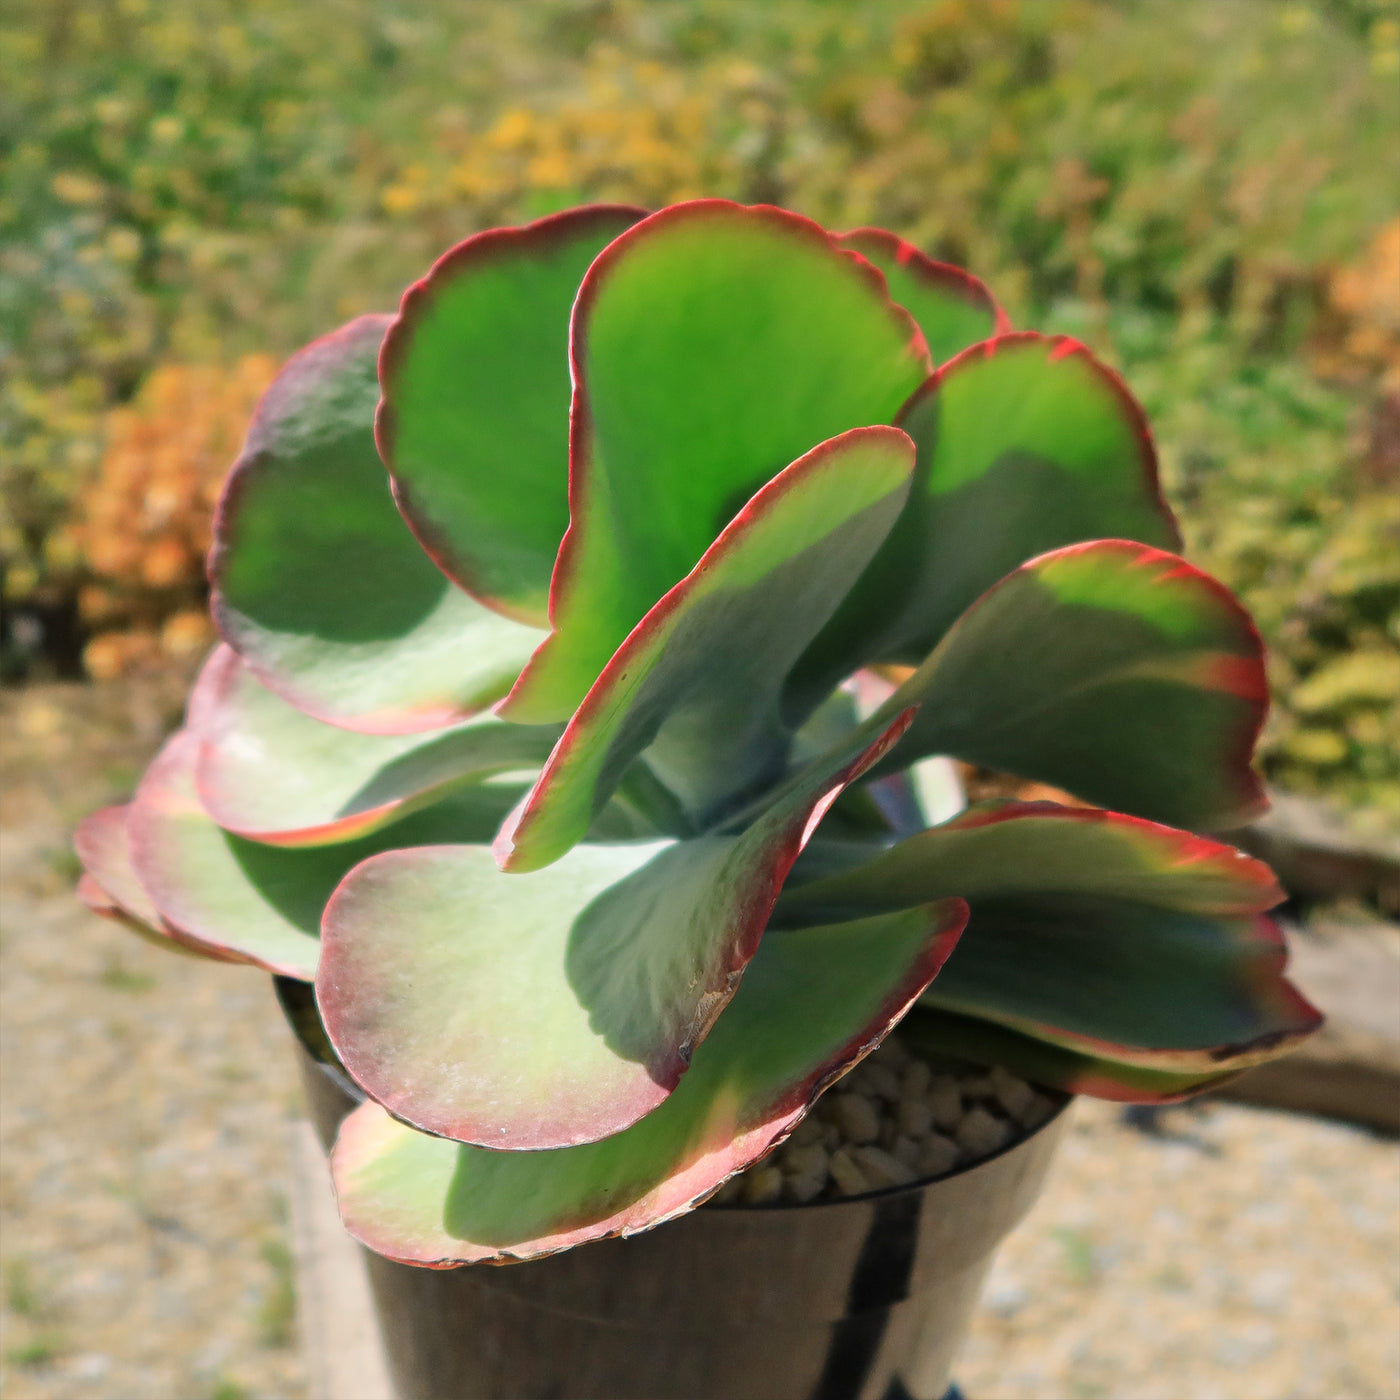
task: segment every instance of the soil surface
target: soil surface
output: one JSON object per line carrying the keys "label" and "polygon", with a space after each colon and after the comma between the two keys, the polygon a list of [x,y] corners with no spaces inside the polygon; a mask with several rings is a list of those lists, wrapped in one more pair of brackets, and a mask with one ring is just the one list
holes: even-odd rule
{"label": "soil surface", "polygon": [[[72,895],[71,827],[94,806],[123,798],[179,711],[182,680],[43,686],[0,693],[0,896],[4,897],[0,961],[0,1390],[12,1400],[241,1400],[307,1397],[305,1365],[298,1349],[286,1201],[288,1121],[300,1112],[294,1063],[266,978],[253,971],[172,955],[87,912]],[[1216,1103],[1133,1117],[1110,1105],[1082,1101],[1044,1198],[1002,1251],[956,1375],[971,1400],[1102,1397],[1118,1400],[1391,1400],[1400,1395],[1400,1147],[1341,1124]]]}

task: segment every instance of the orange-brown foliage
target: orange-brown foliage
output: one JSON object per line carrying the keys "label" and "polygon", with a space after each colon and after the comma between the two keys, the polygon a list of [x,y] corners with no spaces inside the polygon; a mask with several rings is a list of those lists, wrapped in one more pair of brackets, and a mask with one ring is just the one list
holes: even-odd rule
{"label": "orange-brown foliage", "polygon": [[214,366],[168,365],[155,369],[132,404],[109,413],[105,454],[95,480],[81,498],[77,519],[69,528],[70,540],[90,580],[79,594],[79,609],[85,621],[100,628],[83,655],[88,672],[99,679],[125,673],[166,657],[188,656],[205,648],[213,637],[204,607],[204,557],[210,542],[212,511],[226,472],[236,455],[253,408],[276,371],[275,359],[251,354],[229,369]]}

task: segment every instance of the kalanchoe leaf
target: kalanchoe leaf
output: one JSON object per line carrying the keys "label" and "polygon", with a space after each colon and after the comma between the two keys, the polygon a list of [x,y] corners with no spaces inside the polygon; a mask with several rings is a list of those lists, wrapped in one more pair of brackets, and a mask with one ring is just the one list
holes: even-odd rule
{"label": "kalanchoe leaf", "polygon": [[1036,1084],[1117,1102],[1163,1104],[1178,1102],[1230,1081],[1241,1071],[1230,1067],[1221,1072],[1155,1069],[1096,1056],[1083,1047],[1074,1050],[1022,1034],[995,1023],[919,1003],[903,1021],[900,1032],[908,1045],[929,1055],[950,1056],[990,1067],[999,1065]]}
{"label": "kalanchoe leaf", "polygon": [[331,846],[291,849],[258,843],[220,829],[206,813],[197,796],[193,779],[200,738],[186,729],[172,738],[149,768],[128,814],[133,869],[173,937],[218,956],[233,957],[297,979],[311,980],[319,953],[319,926],[324,905],[341,878],[357,863],[384,850],[452,840],[487,840],[520,792],[519,786],[477,786],[448,797],[384,831]]}
{"label": "kalanchoe leaf", "polygon": [[[167,742],[142,779],[128,818],[133,868],[167,925],[216,956],[231,955],[284,975],[308,980],[314,973],[318,945],[314,929],[286,916],[244,875],[232,837],[220,830],[206,814],[196,794],[194,774],[200,739],[184,730]],[[294,878],[286,888],[294,900],[302,894]]]}
{"label": "kalanchoe leaf", "polygon": [[796,672],[793,700],[797,707],[812,703],[857,665],[873,661],[919,663],[975,598],[1029,558],[1077,542],[1115,537],[1173,550],[1181,545],[1175,522],[1160,492],[1155,451],[1144,414],[1120,378],[1076,341],[1026,332],[1002,335],[971,348],[940,369],[904,407],[897,420],[917,444],[918,460],[909,503],[881,550]]}
{"label": "kalanchoe leaf", "polygon": [[536,770],[548,756],[559,733],[558,727],[509,726],[488,714],[441,731],[404,735],[365,735],[321,723],[267,690],[229,648],[219,648],[206,664],[192,696],[190,724],[203,741],[196,770],[200,798],[209,815],[222,827],[258,841],[285,846],[313,846],[354,839],[400,819],[454,788],[511,770]]}
{"label": "kalanchoe leaf", "polygon": [[608,243],[646,214],[638,207],[601,204],[570,210],[523,227],[492,230],[472,236],[443,255],[424,279],[409,288],[385,343],[380,367],[384,398],[376,427],[380,449],[392,473],[399,506],[429,553],[449,576],[501,613],[539,625],[546,623],[550,573],[569,519],[567,491],[569,380],[567,345],[570,308],[589,264]]}
{"label": "kalanchoe leaf", "polygon": [[984,284],[965,270],[930,258],[913,246],[883,229],[865,227],[837,236],[840,247],[864,256],[885,275],[892,299],[909,311],[921,328],[934,365],[940,365],[969,346],[1010,329],[1009,321]]}
{"label": "kalanchoe leaf", "polygon": [[342,1219],[352,1234],[389,1258],[436,1266],[541,1257],[589,1240],[636,1233],[686,1212],[788,1134],[825,1086],[875,1047],[939,968],[957,938],[965,908],[956,900],[838,927],[776,932],[764,941],[733,1001],[668,1101],[624,1132],[587,1145],[537,1152],[498,1152],[423,1135],[391,1118],[378,1104],[366,1103],[344,1122],[331,1161]]}
{"label": "kalanchoe leaf", "polygon": [[1266,1059],[1316,1026],[1318,1015],[1284,978],[1282,937],[1261,913],[1285,898],[1268,867],[1220,843],[1114,813],[1060,807],[1055,804],[989,803],[974,808],[846,871],[813,881],[785,894],[776,918],[821,923],[913,906],[956,893],[971,905],[968,932],[927,1000],[932,1006],[991,1021],[1093,1059],[1204,1078]]}
{"label": "kalanchoe leaf", "polygon": [[782,773],[791,737],[780,720],[779,699],[789,669],[885,536],[905,500],[913,458],[912,443],[895,428],[856,428],[814,449],[771,480],[726,528],[693,570],[652,608],[610,660],[567,728],[525,807],[502,832],[496,847],[505,870],[534,870],[561,855],[581,837],[629,763],[646,748],[650,765],[702,824],[729,800]]}
{"label": "kalanchoe leaf", "polygon": [[811,222],[780,210],[704,200],[672,207],[637,224],[596,258],[583,282],[573,313],[570,348],[575,387],[570,430],[569,526],[553,573],[549,635],[499,711],[521,722],[567,719],[636,622],[696,564],[728,519],[782,466],[849,428],[889,422],[931,368],[922,336],[908,314],[889,301],[882,277]]}
{"label": "kalanchoe leaf", "polygon": [[372,432],[379,391],[375,365],[389,317],[365,315],[293,355],[262,399],[218,507],[210,566],[213,615],[221,633],[269,686],[295,705],[331,723],[370,733],[400,733],[434,728],[490,705],[507,691],[540,635],[489,611],[440,573],[415,540],[394,505]]}
{"label": "kalanchoe leaf", "polygon": [[743,830],[657,846],[581,846],[549,869],[527,875],[502,875],[484,846],[387,853],[352,870],[327,907],[317,994],[327,1031],[349,1073],[395,1116],[435,1134],[499,1148],[533,1150],[587,1142],[618,1132],[655,1108],[675,1089],[691,1056],[739,985],[788,870],[817,820],[839,791],[885,751],[909,721],[906,714],[869,748],[864,739],[780,789]]}
{"label": "kalanchoe leaf", "polygon": [[1062,788],[1086,801],[1177,826],[1223,830],[1242,825],[1265,809],[1262,785],[1248,764],[1268,704],[1261,641],[1247,614],[1228,590],[1175,555],[1125,541],[1097,541],[1048,553],[1014,571],[975,602],[871,722],[913,703],[922,707],[908,735],[884,767],[901,766],[930,753],[943,753]]}
{"label": "kalanchoe leaf", "polygon": [[243,956],[193,939],[166,923],[139,881],[131,863],[128,821],[131,805],[103,808],[80,823],[74,835],[74,846],[85,869],[77,885],[78,896],[92,911],[115,921],[153,944],[182,954],[220,961],[247,962]]}
{"label": "kalanchoe leaf", "polygon": [[1070,895],[979,900],[958,966],[946,969],[948,980],[930,999],[930,1005],[982,1018],[1091,1057],[1165,1071],[1198,1073],[1203,1078],[1271,1060],[1316,1029],[1323,1018],[1284,977],[1286,949],[1281,930],[1268,917],[1225,919],[1157,909],[1127,900],[1082,901]]}
{"label": "kalanchoe leaf", "polygon": [[[83,866],[86,879],[92,882],[106,899],[109,908],[119,911],[127,917],[154,930],[160,928],[160,914],[141,884],[131,864],[127,819],[130,804],[103,808],[84,819],[74,833],[74,848]],[[92,905],[96,903],[94,891],[80,889],[80,896]]]}
{"label": "kalanchoe leaf", "polygon": [[990,897],[1069,893],[1088,898],[1124,898],[1191,913],[1231,917],[1256,914],[1277,905],[1286,897],[1268,866],[1221,842],[1115,812],[1061,806],[1051,802],[994,801],[981,803],[843,871],[785,889],[778,915],[824,922],[905,907],[956,894],[973,902]]}

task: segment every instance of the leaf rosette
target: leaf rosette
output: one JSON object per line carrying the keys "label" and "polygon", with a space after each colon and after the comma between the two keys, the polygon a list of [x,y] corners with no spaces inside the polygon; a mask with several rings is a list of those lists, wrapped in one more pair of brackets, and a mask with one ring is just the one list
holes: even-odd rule
{"label": "leaf rosette", "polygon": [[[431,1266],[528,1258],[654,1225],[693,1207],[783,1139],[822,1092],[903,1021],[915,1042],[1071,1090],[1146,1102],[1182,1097],[1285,1050],[1320,1019],[1284,977],[1284,942],[1266,912],[1283,897],[1268,869],[1205,834],[1247,822],[1264,804],[1249,758],[1267,705],[1259,637],[1236,599],[1181,558],[1145,418],[1123,382],[1074,340],[1013,331],[983,284],[876,229],[836,236],[789,212],[704,199],[659,211],[596,205],[465,240],[406,292],[397,317],[364,316],[294,355],[265,395],[220,503],[211,566],[214,616],[223,638],[194,688],[186,719],[125,805],[89,817],[76,838],[92,906],[176,947],[310,981],[329,1043],[367,1099],[344,1123],[332,1160],[342,1214],[352,1232],[384,1255]],[[949,814],[935,790],[948,755],[1066,790],[1075,803],[983,803]]]}

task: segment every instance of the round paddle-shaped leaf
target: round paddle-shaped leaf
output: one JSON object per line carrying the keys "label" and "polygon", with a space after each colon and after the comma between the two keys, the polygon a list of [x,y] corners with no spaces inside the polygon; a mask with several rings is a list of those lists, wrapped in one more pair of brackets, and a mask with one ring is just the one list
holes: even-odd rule
{"label": "round paddle-shaped leaf", "polygon": [[379,389],[375,366],[389,317],[366,315],[304,348],[289,360],[262,399],[219,504],[210,563],[213,615],[223,636],[267,684],[293,704],[329,722],[368,733],[400,733],[435,728],[489,705],[506,692],[539,639],[539,632],[493,614],[448,579],[423,552],[397,511],[372,435]]}
{"label": "round paddle-shaped leaf", "polygon": [[164,923],[178,939],[217,956],[233,957],[303,981],[313,978],[319,952],[319,929],[323,907],[338,883],[355,864],[383,851],[445,841],[487,841],[519,793],[519,787],[479,785],[453,795],[405,819],[390,830],[329,846],[294,850],[255,842],[221,829],[206,813],[195,790],[194,774],[200,737],[185,729],[170,740],[144,776],[128,815],[132,867]]}
{"label": "round paddle-shaped leaf", "polygon": [[198,793],[207,812],[220,826],[261,842],[287,846],[312,846],[354,839],[400,819],[455,788],[516,769],[533,773],[547,758],[559,733],[558,727],[514,726],[485,715],[443,730],[405,735],[367,735],[326,724],[290,705],[265,687],[229,648],[218,648],[207,663],[192,695],[190,724],[202,741],[197,766]]}
{"label": "round paddle-shaped leaf", "polygon": [[350,1075],[398,1117],[438,1135],[506,1149],[540,1149],[591,1141],[617,1132],[655,1108],[672,1091],[751,960],[782,882],[821,813],[903,731],[905,715],[869,747],[865,739],[781,788],[744,830],[665,845],[581,846],[545,870],[526,875],[503,875],[484,846],[392,852],[362,864],[349,875],[326,909],[317,995],[327,1031]]}
{"label": "round paddle-shaped leaf", "polygon": [[588,265],[609,242],[646,214],[633,206],[592,204],[524,226],[492,230],[469,238],[442,256],[424,279],[409,288],[384,345],[381,369],[384,396],[377,427],[380,449],[393,474],[397,501],[424,546],[446,573],[501,613],[540,625],[546,621],[550,575],[568,522],[569,315]]}
{"label": "round paddle-shaped leaf", "polygon": [[569,526],[553,574],[550,603],[551,632],[500,710],[514,719],[535,722],[568,718],[627,635],[654,603],[691,570],[736,511],[766,480],[818,444],[853,427],[888,423],[931,368],[922,336],[908,314],[889,301],[883,278],[807,220],[779,210],[704,200],[664,209],[617,238],[591,265],[575,305],[569,346],[575,385],[570,432]]}
{"label": "round paddle-shaped leaf", "polygon": [[1266,807],[1262,786],[1248,764],[1268,703],[1261,641],[1248,615],[1228,590],[1175,555],[1125,541],[1098,541],[1054,551],[1022,566],[986,592],[958,620],[931,655],[871,720],[872,727],[909,704],[922,707],[909,733],[885,766],[901,766],[930,753],[944,754],[1055,785],[1089,802],[1173,825],[1222,830],[1244,825]]}
{"label": "round paddle-shaped leaf", "polygon": [[921,329],[934,364],[941,365],[966,348],[1010,328],[1009,320],[981,281],[963,269],[931,259],[910,244],[883,229],[864,227],[838,236],[839,247],[861,254],[885,275],[891,298],[910,312]]}
{"label": "round paddle-shaped leaf", "polygon": [[637,1233],[687,1211],[788,1134],[825,1086],[874,1048],[937,971],[956,941],[965,910],[957,900],[832,928],[776,932],[764,941],[737,994],[695,1056],[677,1090],[657,1109],[623,1132],[586,1145],[536,1152],[494,1151],[421,1134],[393,1119],[376,1103],[366,1103],[343,1123],[331,1162],[342,1219],[353,1236],[388,1257],[435,1266],[541,1257],[589,1240]]}

